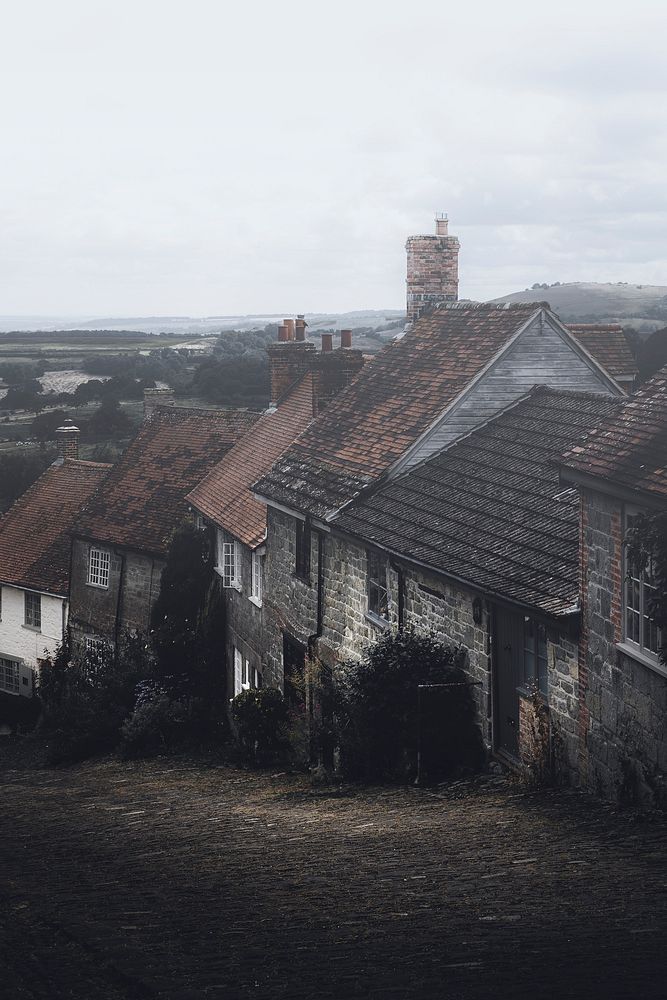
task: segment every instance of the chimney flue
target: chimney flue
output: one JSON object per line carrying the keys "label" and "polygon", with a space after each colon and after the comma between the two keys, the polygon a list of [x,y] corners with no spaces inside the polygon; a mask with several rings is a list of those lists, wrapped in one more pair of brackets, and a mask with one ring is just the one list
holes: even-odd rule
{"label": "chimney flue", "polygon": [[352,329],[344,329],[340,331],[340,337],[341,339],[340,344],[341,348],[352,348]]}
{"label": "chimney flue", "polygon": [[289,338],[288,334],[288,330],[287,325],[283,324],[278,327],[278,342],[287,342]]}
{"label": "chimney flue", "polygon": [[80,429],[76,427],[71,419],[66,419],[62,426],[58,427],[55,432],[58,449],[58,455],[60,459],[78,459],[79,455],[79,443]]}
{"label": "chimney flue", "polygon": [[288,333],[288,340],[290,341],[294,340],[295,324],[294,319],[286,319],[283,321]]}
{"label": "chimney flue", "polygon": [[329,333],[321,333],[322,353],[327,353],[332,352],[333,348],[333,334]]}
{"label": "chimney flue", "polygon": [[300,342],[304,342],[306,339],[306,323],[303,315],[299,315],[296,320],[295,327],[295,337],[296,341]]}

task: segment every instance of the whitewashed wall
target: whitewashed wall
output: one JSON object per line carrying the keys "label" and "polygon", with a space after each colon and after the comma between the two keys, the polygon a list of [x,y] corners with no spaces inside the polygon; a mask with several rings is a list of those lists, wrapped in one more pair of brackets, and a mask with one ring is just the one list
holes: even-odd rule
{"label": "whitewashed wall", "polygon": [[25,660],[28,665],[35,667],[38,659],[43,658],[46,650],[51,654],[63,637],[63,605],[67,605],[63,598],[41,594],[41,630],[37,631],[24,626],[24,590],[18,588],[2,585],[2,606],[0,624],[0,656]]}

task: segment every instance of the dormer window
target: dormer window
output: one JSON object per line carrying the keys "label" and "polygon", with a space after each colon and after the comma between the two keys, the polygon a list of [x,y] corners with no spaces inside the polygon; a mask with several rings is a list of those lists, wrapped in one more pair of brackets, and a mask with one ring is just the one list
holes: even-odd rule
{"label": "dormer window", "polygon": [[91,547],[89,551],[88,574],[87,581],[89,585],[106,589],[109,587],[110,569],[110,555],[109,551]]}

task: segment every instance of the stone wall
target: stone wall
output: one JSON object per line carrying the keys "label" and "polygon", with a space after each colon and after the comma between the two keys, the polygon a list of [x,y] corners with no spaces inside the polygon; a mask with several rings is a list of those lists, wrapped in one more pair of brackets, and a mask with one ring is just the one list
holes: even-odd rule
{"label": "stone wall", "polygon": [[622,588],[623,584],[622,509],[620,501],[587,491],[583,500],[582,533],[582,625],[580,655],[580,696],[582,704],[580,738],[582,781],[604,798],[632,800],[641,806],[667,805],[667,745],[665,725],[667,714],[667,678],[656,663],[654,667],[618,647],[622,639]]}
{"label": "stone wall", "polygon": [[70,609],[70,622],[74,638],[79,640],[86,636],[100,636],[113,643],[121,632],[127,630],[147,631],[150,626],[150,612],[159,592],[164,560],[145,554],[131,552],[114,548],[101,543],[96,546],[111,553],[109,586],[104,588],[87,584],[90,543],[76,538],[73,543],[72,556]]}

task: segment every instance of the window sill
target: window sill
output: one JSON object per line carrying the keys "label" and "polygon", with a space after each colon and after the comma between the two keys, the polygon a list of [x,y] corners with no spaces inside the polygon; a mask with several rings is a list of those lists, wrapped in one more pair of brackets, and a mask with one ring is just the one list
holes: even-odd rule
{"label": "window sill", "polygon": [[293,578],[298,580],[310,588],[312,585],[310,576],[307,576],[297,572],[294,572],[292,575]]}
{"label": "window sill", "polygon": [[37,634],[41,634],[41,627],[34,626],[23,624],[20,627],[26,630]]}
{"label": "window sill", "polygon": [[391,622],[387,619],[381,617],[371,612],[367,612],[365,615],[365,619],[376,628],[385,631],[389,631],[391,628]]}
{"label": "window sill", "polygon": [[638,648],[627,642],[616,643],[616,649],[663,677],[667,678],[667,666],[661,663],[656,654],[655,658],[648,654],[644,653]]}
{"label": "window sill", "polygon": [[96,589],[108,591],[109,589],[108,585],[99,584],[88,581],[86,581],[86,586]]}
{"label": "window sill", "polygon": [[262,600],[254,597],[255,596],[249,596],[249,602],[258,608],[262,608]]}

